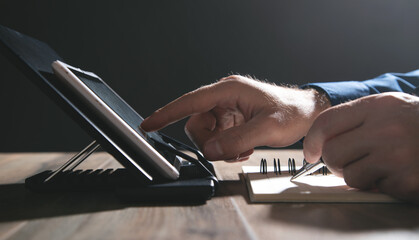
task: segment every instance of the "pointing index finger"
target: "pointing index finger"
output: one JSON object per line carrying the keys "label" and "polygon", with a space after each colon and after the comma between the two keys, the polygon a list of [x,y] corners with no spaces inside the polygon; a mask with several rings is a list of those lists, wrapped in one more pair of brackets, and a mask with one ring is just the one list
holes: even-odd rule
{"label": "pointing index finger", "polygon": [[141,125],[141,128],[146,131],[155,131],[191,115],[210,111],[212,109],[216,106],[223,93],[222,88],[220,92],[219,90],[218,84],[212,84],[200,88],[191,92],[187,93],[154,112],[152,115],[145,119]]}

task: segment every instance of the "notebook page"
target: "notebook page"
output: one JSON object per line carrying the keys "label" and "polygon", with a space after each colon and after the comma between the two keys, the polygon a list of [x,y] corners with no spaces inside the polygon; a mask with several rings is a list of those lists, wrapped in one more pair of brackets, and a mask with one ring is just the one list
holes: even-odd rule
{"label": "notebook page", "polygon": [[346,185],[343,179],[332,174],[324,175],[312,175],[301,177],[291,182],[290,180],[291,176],[284,167],[281,175],[273,173],[273,167],[268,167],[268,174],[260,174],[260,166],[242,166],[243,172],[249,192],[249,197],[252,202],[329,202],[352,203],[368,202],[371,203],[389,203],[398,202],[396,199],[384,194],[376,192],[361,191],[350,187]]}

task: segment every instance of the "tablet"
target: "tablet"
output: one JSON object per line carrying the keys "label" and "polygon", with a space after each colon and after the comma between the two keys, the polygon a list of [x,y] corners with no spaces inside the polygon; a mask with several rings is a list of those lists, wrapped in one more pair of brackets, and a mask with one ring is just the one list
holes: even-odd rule
{"label": "tablet", "polygon": [[[142,157],[141,160],[145,161],[165,178],[174,180],[179,178],[179,170],[180,164],[171,163],[159,152],[153,147],[153,143],[150,139],[152,138],[157,139],[161,138],[155,133],[146,133],[139,128],[139,125],[144,119],[134,110],[120,97],[99,77],[96,74],[79,69],[57,60],[52,63],[52,67],[55,74],[58,78],[72,93],[76,94],[78,99],[96,114],[106,125],[117,133],[119,138],[124,140],[127,144],[137,155]],[[142,164],[138,162],[132,164]]]}

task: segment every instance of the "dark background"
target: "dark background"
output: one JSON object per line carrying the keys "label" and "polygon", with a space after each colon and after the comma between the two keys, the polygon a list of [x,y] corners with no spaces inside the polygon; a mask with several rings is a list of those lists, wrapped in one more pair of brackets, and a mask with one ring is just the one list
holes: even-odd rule
{"label": "dark background", "polygon": [[[302,84],[307,82],[322,81],[365,80],[385,72],[405,72],[419,68],[419,0],[332,0],[232,1],[155,1],[80,1],[15,1],[0,1],[0,24],[12,28],[46,42],[58,52],[68,63],[97,73],[144,117],[184,93],[233,73],[246,74],[278,83]],[[92,140],[50,100],[1,55],[0,57],[0,151],[77,151]],[[166,133],[186,142],[182,122],[165,129]]]}

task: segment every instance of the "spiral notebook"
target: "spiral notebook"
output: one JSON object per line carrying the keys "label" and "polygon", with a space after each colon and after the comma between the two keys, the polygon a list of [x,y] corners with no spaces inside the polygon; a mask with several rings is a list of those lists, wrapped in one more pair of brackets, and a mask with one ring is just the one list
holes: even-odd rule
{"label": "spiral notebook", "polygon": [[242,168],[249,194],[251,202],[302,202],[307,203],[311,202],[326,203],[397,203],[399,201],[387,195],[378,192],[364,191],[352,188],[346,185],[343,179],[332,174],[319,173],[301,177],[291,182],[290,179],[295,169],[301,167],[301,165],[293,168],[288,166],[267,166],[265,161],[265,165],[257,166],[243,166]]}

